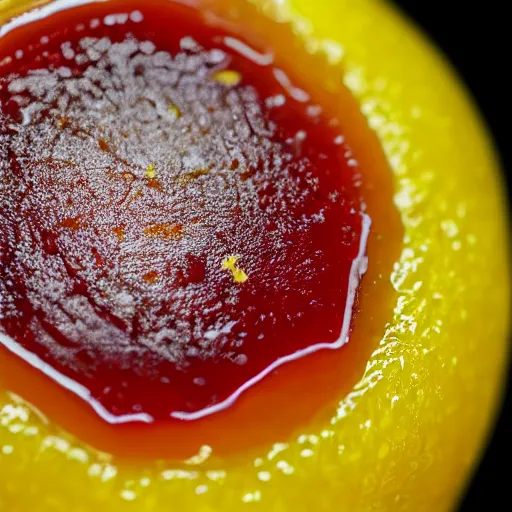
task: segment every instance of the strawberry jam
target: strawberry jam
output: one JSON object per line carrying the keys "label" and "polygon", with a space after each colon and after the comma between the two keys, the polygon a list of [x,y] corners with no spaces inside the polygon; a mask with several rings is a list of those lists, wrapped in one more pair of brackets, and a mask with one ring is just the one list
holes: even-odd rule
{"label": "strawberry jam", "polygon": [[0,343],[88,402],[108,422],[195,419],[229,406],[247,389],[280,366],[319,350],[340,348],[348,339],[354,300],[366,265],[365,248],[370,222],[364,211],[359,168],[335,123],[307,92],[294,84],[284,70],[274,65],[272,53],[261,52],[185,7],[123,11],[122,3],[108,2],[90,12],[85,6],[55,13],[27,36],[21,31],[0,49]]}

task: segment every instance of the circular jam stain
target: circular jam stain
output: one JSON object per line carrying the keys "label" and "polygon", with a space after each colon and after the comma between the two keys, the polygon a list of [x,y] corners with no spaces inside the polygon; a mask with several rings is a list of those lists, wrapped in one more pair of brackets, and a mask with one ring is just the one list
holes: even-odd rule
{"label": "circular jam stain", "polygon": [[365,246],[369,225],[360,193],[361,177],[358,166],[329,117],[268,58],[190,13],[169,19],[156,10],[123,14],[108,13],[103,19],[83,17],[42,32],[31,43],[19,37],[0,69],[0,332],[5,346],[86,400],[109,422],[150,421],[170,418],[195,419],[230,405],[241,393],[279,365],[323,348],[340,348],[348,336],[353,302],[365,264]]}

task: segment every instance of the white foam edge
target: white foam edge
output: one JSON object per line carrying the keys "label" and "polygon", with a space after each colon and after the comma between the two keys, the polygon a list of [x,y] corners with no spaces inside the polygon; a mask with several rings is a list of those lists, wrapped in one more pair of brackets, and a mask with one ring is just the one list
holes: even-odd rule
{"label": "white foam edge", "polygon": [[172,412],[171,417],[182,420],[197,420],[213,414],[230,407],[245,392],[282,365],[289,363],[321,350],[338,350],[349,341],[349,333],[352,319],[354,303],[361,278],[366,273],[368,266],[368,259],[366,255],[367,246],[371,225],[371,218],[363,212],[362,217],[362,229],[358,254],[352,263],[349,278],[346,302],[341,332],[339,337],[335,342],[319,343],[297,351],[289,355],[280,358],[245,383],[223,401],[219,403],[192,413],[184,412]]}
{"label": "white foam edge", "polygon": [[0,27],[0,38],[12,31],[31,23],[39,21],[47,17],[66,10],[92,3],[102,3],[109,0],[58,0],[46,5],[34,8],[15,17]]}
{"label": "white foam edge", "polygon": [[106,421],[111,424],[120,424],[134,422],[152,423],[155,419],[148,414],[143,413],[123,415],[117,416],[106,410],[102,404],[92,396],[91,392],[84,386],[63,374],[44,361],[38,356],[23,347],[11,338],[0,332],[0,342],[5,348],[31,366],[44,374],[53,380],[62,387],[66,389],[85,401]]}
{"label": "white foam edge", "polygon": [[[362,213],[362,230],[358,254],[352,263],[349,278],[346,302],[341,332],[339,337],[335,342],[319,343],[280,358],[245,383],[223,401],[219,403],[192,413],[176,411],[170,414],[172,418],[189,421],[196,420],[216,413],[233,405],[243,393],[255,385],[268,375],[281,366],[321,350],[336,350],[348,343],[354,304],[360,280],[367,270],[368,260],[366,253],[367,244],[371,226],[371,218],[367,215]],[[151,415],[144,413],[121,415],[117,416],[108,411],[91,393],[87,388],[55,369],[35,354],[27,350],[11,338],[0,332],[0,344],[34,368],[46,375],[57,383],[89,404],[103,420],[111,424],[122,424],[134,422],[151,423],[155,420]]]}
{"label": "white foam edge", "polygon": [[[327,343],[319,343],[280,358],[248,381],[223,401],[219,403],[192,413],[178,411],[171,414],[172,418],[189,421],[200,419],[230,407],[241,395],[279,367],[283,365],[321,350],[337,350],[347,343],[356,295],[361,277],[366,273],[368,262],[366,251],[371,225],[371,218],[367,215],[362,213],[362,230],[358,254],[352,263],[349,279],[342,329],[339,337],[335,342]],[[91,393],[88,389],[56,370],[36,355],[27,350],[9,337],[0,332],[0,343],[27,363],[52,379],[60,385],[88,403],[98,414],[102,418],[110,424],[121,424],[135,422],[151,423],[155,420],[150,414],[142,413],[116,416],[109,412],[99,401],[92,397]],[[13,30],[30,23],[35,22],[53,14],[75,7],[95,2],[99,3],[107,0],[61,0],[27,12],[11,20],[0,28],[0,38]]]}

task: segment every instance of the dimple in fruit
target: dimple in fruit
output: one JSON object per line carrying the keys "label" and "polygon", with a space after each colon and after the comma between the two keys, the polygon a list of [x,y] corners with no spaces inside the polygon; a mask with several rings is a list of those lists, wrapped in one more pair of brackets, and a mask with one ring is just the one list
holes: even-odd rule
{"label": "dimple in fruit", "polygon": [[[245,506],[275,510],[371,510],[443,510],[452,507],[477,451],[495,400],[505,346],[508,293],[504,226],[492,152],[464,97],[441,62],[398,17],[377,2],[362,0],[314,9],[309,2],[201,2],[194,7],[163,0],[145,6],[136,1],[70,2],[60,0],[16,18],[6,10],[0,34],[0,454],[0,508],[49,511],[99,507],[122,510],[128,500],[141,510],[157,510],[170,503],[177,509],[236,510]],[[422,79],[434,65],[441,83],[427,87]],[[475,177],[453,187],[470,167]],[[396,33],[406,33],[412,43],[404,47]],[[476,184],[483,181],[489,186],[484,198]],[[488,310],[494,321],[476,322]],[[21,490],[28,479],[33,483],[29,494]],[[442,119],[453,119],[458,129],[449,128]],[[482,224],[482,210],[494,222]],[[414,74],[408,63],[422,63]]]}

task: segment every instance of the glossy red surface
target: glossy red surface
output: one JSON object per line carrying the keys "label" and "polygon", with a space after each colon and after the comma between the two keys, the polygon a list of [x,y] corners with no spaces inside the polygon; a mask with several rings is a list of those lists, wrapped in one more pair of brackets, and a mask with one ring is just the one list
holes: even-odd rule
{"label": "glossy red surface", "polygon": [[199,417],[229,405],[239,393],[279,365],[323,348],[340,347],[349,333],[353,299],[365,264],[363,256],[368,223],[360,193],[361,177],[358,166],[330,118],[272,62],[271,54],[260,54],[235,37],[207,24],[195,13],[184,8],[145,7],[142,12],[113,13],[109,4],[96,7],[92,18],[85,7],[58,13],[29,37],[12,38],[0,56],[0,271],[0,327],[14,342],[8,347],[85,399],[109,422]]}

